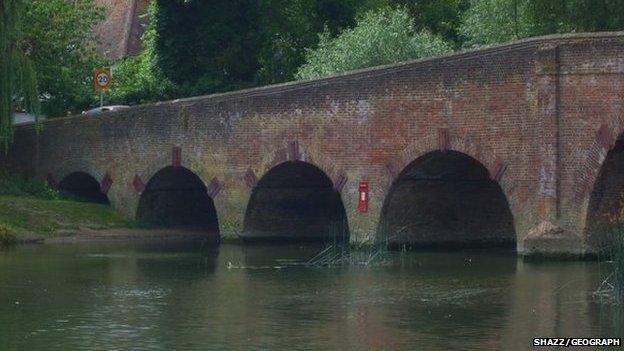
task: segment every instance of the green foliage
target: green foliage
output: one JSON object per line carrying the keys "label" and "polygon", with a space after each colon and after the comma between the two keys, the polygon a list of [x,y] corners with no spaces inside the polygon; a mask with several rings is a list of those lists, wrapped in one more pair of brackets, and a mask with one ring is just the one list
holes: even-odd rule
{"label": "green foliage", "polygon": [[602,272],[602,283],[594,294],[597,296],[615,304],[624,305],[624,226],[622,225],[621,218],[618,218],[614,226],[610,228],[609,235],[607,236],[599,253],[599,259],[604,262],[603,264],[608,265],[608,268]]}
{"label": "green foliage", "polygon": [[138,56],[124,59],[117,63],[114,70],[115,82],[111,98],[111,102],[131,104],[224,91],[291,80],[298,67],[304,63],[306,48],[315,46],[319,39],[317,34],[326,28],[334,35],[353,23],[355,14],[361,3],[356,0],[269,0],[258,2],[222,0],[210,3],[196,0],[184,1],[180,0],[170,1],[151,1],[149,9],[150,24],[143,40],[144,51]]}
{"label": "green foliage", "polygon": [[51,236],[71,233],[82,228],[98,229],[117,228],[125,228],[133,224],[125,220],[108,205],[80,202],[61,199],[42,199],[33,197],[0,195],[0,223],[5,223],[11,227],[16,235],[29,234],[43,234]]}
{"label": "green foliage", "polygon": [[57,191],[49,186],[47,182],[30,178],[22,175],[14,175],[3,173],[0,176],[0,195],[26,196],[30,196],[45,199],[56,199],[60,196]]}
{"label": "green foliage", "polygon": [[112,103],[119,104],[139,104],[170,99],[180,96],[177,86],[166,77],[157,65],[157,56],[155,44],[157,36],[156,28],[157,22],[150,19],[157,17],[158,8],[158,1],[152,1],[148,9],[149,25],[144,34],[142,39],[144,48],[141,53],[135,56],[129,56],[118,61],[113,67],[114,84],[110,94],[110,99]]}
{"label": "green foliage", "polygon": [[624,29],[624,1],[600,0],[576,0],[572,1],[562,0],[472,0],[470,8],[463,14],[463,23],[458,31],[465,40],[464,46],[469,47],[503,42],[526,37],[557,33],[592,31],[619,30]]}
{"label": "green foliage", "polygon": [[17,242],[17,238],[15,234],[14,229],[8,225],[4,223],[0,223],[0,246],[9,246]]}
{"label": "green foliage", "polygon": [[620,304],[624,304],[624,231],[621,231],[612,244],[610,250],[611,257],[613,264],[613,283],[615,300]]}
{"label": "green foliage", "polygon": [[244,0],[221,0],[215,1],[185,0],[157,0],[154,5],[156,9],[152,18],[155,28],[155,63],[165,76],[178,86],[180,94],[191,95],[230,90],[250,86],[258,67],[257,54],[259,45],[258,36],[258,13],[256,3]]}
{"label": "green foliage", "polygon": [[421,0],[417,1],[409,0],[386,0],[390,5],[397,6],[401,6],[407,8],[409,12],[414,19],[414,25],[416,30],[427,30],[434,34],[440,35],[446,40],[453,43],[458,47],[461,43],[461,38],[459,34],[459,29],[462,19],[462,15],[468,8],[470,4],[469,0]]}
{"label": "green foliage", "polygon": [[415,32],[411,17],[405,8],[392,9],[388,7],[368,12],[359,18],[355,27],[344,31],[334,39],[327,31],[320,35],[320,41],[317,49],[308,51],[306,64],[302,65],[297,74],[298,79],[310,79],[335,74],[339,72],[408,60],[428,56],[437,55],[451,51],[451,45],[439,37],[425,31]]}
{"label": "green foliage", "polygon": [[90,104],[94,99],[94,94],[91,83],[92,70],[103,63],[103,59],[96,54],[96,44],[93,32],[94,26],[103,19],[101,9],[96,6],[94,0],[31,0],[25,2],[24,23],[22,30],[24,46],[30,54],[36,70],[41,94],[43,113],[53,117],[79,112]]}
{"label": "green foliage", "polygon": [[464,46],[471,47],[496,43],[505,42],[529,36],[535,34],[535,25],[529,9],[529,0],[472,0],[471,7],[465,12],[463,24],[460,27],[460,32],[465,39]]}
{"label": "green foliage", "polygon": [[0,148],[6,150],[12,140],[13,132],[13,114],[16,108],[24,109],[33,112],[36,116],[39,112],[39,106],[37,78],[30,56],[31,49],[23,42],[21,27],[21,18],[23,14],[23,5],[21,0],[3,0],[0,4]]}
{"label": "green foliage", "polygon": [[268,84],[292,80],[297,70],[305,61],[306,48],[315,47],[318,43],[319,38],[318,34],[326,29],[333,37],[343,29],[353,25],[357,8],[364,6],[360,1],[312,0],[267,0],[260,3],[259,27],[261,44],[258,56],[259,67],[255,80],[260,84]]}
{"label": "green foliage", "polygon": [[[571,21],[575,26],[577,31],[612,31],[624,29],[624,1],[620,0],[578,0],[570,1],[561,0],[557,1],[568,4],[569,8],[568,13]],[[549,2],[557,2],[553,0],[549,0]]]}
{"label": "green foliage", "polygon": [[119,61],[113,70],[114,81],[114,85],[110,93],[110,102],[118,104],[128,104],[132,105],[164,100],[171,99],[177,96],[175,85],[165,77],[158,69],[151,64],[152,60],[149,52],[143,52],[136,56],[127,57]]}

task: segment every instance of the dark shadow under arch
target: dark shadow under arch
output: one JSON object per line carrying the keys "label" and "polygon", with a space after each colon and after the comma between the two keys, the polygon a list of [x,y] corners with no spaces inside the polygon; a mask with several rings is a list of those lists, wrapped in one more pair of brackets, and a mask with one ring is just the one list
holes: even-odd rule
{"label": "dark shadow under arch", "polygon": [[592,251],[600,253],[606,250],[613,242],[615,235],[622,235],[622,233],[618,230],[624,218],[624,134],[617,139],[614,147],[609,151],[600,169],[591,192],[587,209],[585,232],[587,243]]}
{"label": "dark shadow under arch", "polygon": [[384,202],[378,230],[378,240],[386,243],[391,248],[451,247],[457,248],[474,247],[515,247],[516,238],[512,214],[505,196],[498,183],[491,179],[488,170],[474,158],[456,151],[433,151],[415,160],[404,169],[394,182]]}
{"label": "dark shadow under arch", "polygon": [[259,181],[252,192],[245,215],[243,238],[249,241],[293,242],[301,241],[348,242],[348,227],[345,210],[339,193],[333,187],[333,183],[322,170],[311,164],[299,161],[289,161],[276,166],[264,175]]}
{"label": "dark shadow under arch", "polygon": [[68,197],[80,201],[105,204],[109,204],[109,200],[106,194],[101,191],[100,184],[94,177],[84,172],[74,172],[64,177],[58,185],[58,189],[62,196]]}
{"label": "dark shadow under arch", "polygon": [[151,178],[140,198],[137,213],[137,220],[142,223],[157,227],[199,229],[212,233],[219,234],[217,215],[213,200],[208,196],[206,186],[198,176],[184,167],[170,167],[162,169]]}

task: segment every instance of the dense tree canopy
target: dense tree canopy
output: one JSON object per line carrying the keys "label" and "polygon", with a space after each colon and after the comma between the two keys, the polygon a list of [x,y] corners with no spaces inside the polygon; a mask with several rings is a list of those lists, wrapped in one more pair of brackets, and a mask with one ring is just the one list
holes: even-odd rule
{"label": "dense tree canopy", "polygon": [[292,79],[294,73],[304,61],[305,49],[316,45],[318,38],[317,33],[326,29],[334,34],[352,23],[355,15],[357,0],[268,0],[257,2],[242,0],[220,0],[208,2],[197,0],[159,0],[152,4],[154,39],[156,64],[165,76],[179,87],[182,93],[194,94],[235,89],[260,84],[272,83]]}
{"label": "dense tree canopy", "polygon": [[24,44],[31,53],[31,57],[37,72],[38,82],[42,100],[42,111],[45,115],[54,116],[65,115],[69,112],[79,112],[93,100],[93,91],[90,79],[93,69],[103,61],[95,53],[96,43],[93,32],[94,26],[103,18],[93,0],[31,0],[25,2],[23,17],[24,21],[22,28]]}
{"label": "dense tree canopy", "polygon": [[260,23],[259,27],[261,44],[258,57],[259,65],[256,81],[261,84],[275,83],[293,79],[295,72],[305,61],[305,50],[317,45],[319,38],[317,34],[326,30],[335,36],[343,29],[353,25],[356,12],[363,4],[356,0],[342,1],[330,0],[267,0],[261,2],[260,11]]}

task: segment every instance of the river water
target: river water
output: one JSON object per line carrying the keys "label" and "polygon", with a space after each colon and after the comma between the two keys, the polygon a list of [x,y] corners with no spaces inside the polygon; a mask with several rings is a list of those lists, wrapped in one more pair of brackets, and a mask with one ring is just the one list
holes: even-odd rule
{"label": "river water", "polygon": [[597,302],[592,295],[599,285],[606,266],[593,262],[530,262],[518,258],[511,252],[415,252],[387,254],[382,261],[363,266],[355,264],[339,267],[312,267],[304,265],[322,248],[311,246],[246,246],[229,244],[208,248],[168,245],[164,247],[142,244],[76,244],[23,246],[0,252],[0,350],[454,350],[525,350],[531,347],[533,337],[603,337],[622,336],[621,325],[614,307]]}

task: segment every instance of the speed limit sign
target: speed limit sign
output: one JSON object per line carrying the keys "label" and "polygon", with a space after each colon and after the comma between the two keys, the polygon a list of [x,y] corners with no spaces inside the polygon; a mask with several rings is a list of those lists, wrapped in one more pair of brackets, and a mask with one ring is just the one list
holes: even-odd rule
{"label": "speed limit sign", "polygon": [[106,90],[110,89],[111,85],[112,77],[110,68],[100,68],[94,70],[93,80],[94,88],[97,90]]}

